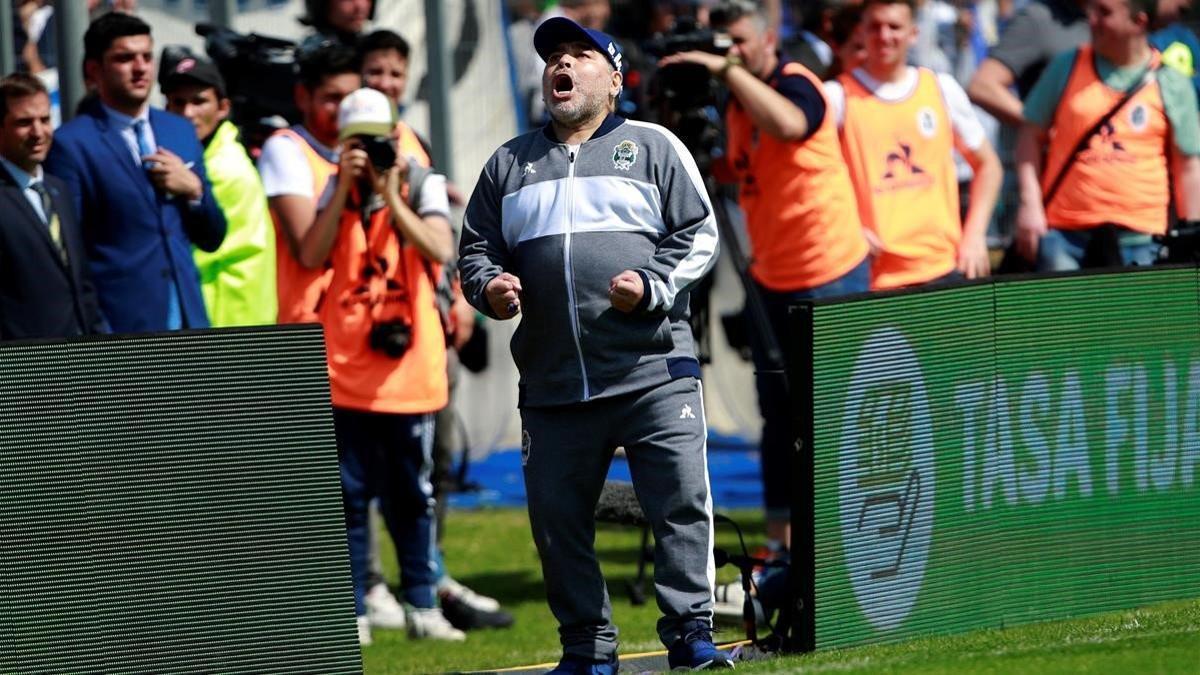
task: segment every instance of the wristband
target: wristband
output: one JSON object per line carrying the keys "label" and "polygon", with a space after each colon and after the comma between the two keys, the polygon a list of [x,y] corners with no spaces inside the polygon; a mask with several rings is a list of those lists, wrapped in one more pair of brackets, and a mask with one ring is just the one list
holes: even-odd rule
{"label": "wristband", "polygon": [[731,67],[744,65],[742,61],[736,54],[728,54],[725,59],[724,63],[718,72],[718,77],[723,80],[726,80],[729,71]]}

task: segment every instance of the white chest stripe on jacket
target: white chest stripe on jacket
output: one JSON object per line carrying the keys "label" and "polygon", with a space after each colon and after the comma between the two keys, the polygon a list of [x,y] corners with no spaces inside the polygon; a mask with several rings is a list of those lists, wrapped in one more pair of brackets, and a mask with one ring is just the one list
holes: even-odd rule
{"label": "white chest stripe on jacket", "polygon": [[[667,234],[661,207],[662,198],[656,185],[618,176],[573,176],[567,178],[531,184],[503,197],[501,230],[509,250],[515,250],[519,243],[542,237],[565,234],[568,221],[567,200],[571,199],[573,214],[572,228],[574,232],[642,232],[661,236]],[[573,180],[573,188],[563,184]]]}

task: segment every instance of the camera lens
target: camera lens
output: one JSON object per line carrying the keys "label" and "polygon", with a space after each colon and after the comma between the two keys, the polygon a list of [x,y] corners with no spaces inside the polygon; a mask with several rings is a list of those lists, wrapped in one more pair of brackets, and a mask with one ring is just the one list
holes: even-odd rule
{"label": "camera lens", "polygon": [[404,356],[412,342],[412,326],[401,320],[374,324],[368,337],[370,347],[385,354],[390,357],[398,359]]}
{"label": "camera lens", "polygon": [[396,159],[396,151],[392,139],[386,136],[360,136],[358,138],[372,165],[377,171],[386,171],[394,166]]}

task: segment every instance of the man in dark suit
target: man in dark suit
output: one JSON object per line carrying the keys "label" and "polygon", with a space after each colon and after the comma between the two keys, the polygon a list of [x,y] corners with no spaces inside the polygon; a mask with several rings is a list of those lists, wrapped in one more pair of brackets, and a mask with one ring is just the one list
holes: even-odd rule
{"label": "man in dark suit", "polygon": [[50,100],[44,85],[34,76],[15,74],[0,80],[0,213],[5,214],[0,220],[0,340],[74,336],[105,331],[105,327],[87,271],[86,259],[74,211],[63,182],[45,173],[41,165],[51,146]]}
{"label": "man in dark suit", "polygon": [[208,321],[192,256],[192,244],[207,252],[218,249],[227,226],[206,178],[201,146],[190,123],[183,118],[148,106],[153,79],[153,43],[148,25],[134,16],[110,12],[93,21],[84,36],[84,65],[88,78],[97,85],[98,99],[85,106],[78,117],[58,129],[45,169],[65,182],[80,216],[88,261],[103,313],[116,333],[208,327]]}

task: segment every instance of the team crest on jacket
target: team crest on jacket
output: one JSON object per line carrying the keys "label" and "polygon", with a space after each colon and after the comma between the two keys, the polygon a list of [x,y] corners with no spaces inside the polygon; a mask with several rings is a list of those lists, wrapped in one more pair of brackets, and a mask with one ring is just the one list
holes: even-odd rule
{"label": "team crest on jacket", "polygon": [[935,135],[937,128],[937,121],[936,116],[932,108],[928,107],[923,107],[917,111],[917,123],[918,129],[922,136],[926,138],[931,138]]}
{"label": "team crest on jacket", "polygon": [[635,164],[639,150],[637,144],[630,140],[624,140],[615,146],[613,158],[614,167],[619,170],[628,171]]}
{"label": "team crest on jacket", "polygon": [[1129,120],[1131,128],[1137,132],[1141,132],[1146,129],[1148,121],[1148,112],[1146,107],[1143,103],[1139,103],[1132,108],[1129,114]]}

